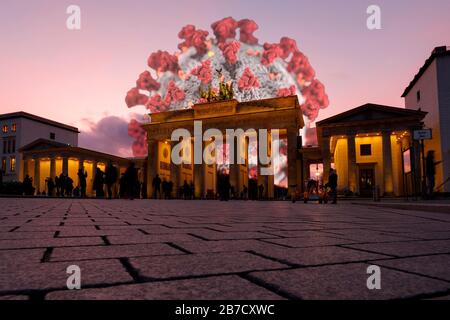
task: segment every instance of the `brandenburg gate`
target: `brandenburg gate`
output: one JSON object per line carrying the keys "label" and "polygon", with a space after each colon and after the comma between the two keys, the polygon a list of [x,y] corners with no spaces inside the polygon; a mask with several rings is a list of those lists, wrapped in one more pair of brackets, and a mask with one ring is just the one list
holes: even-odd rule
{"label": "brandenburg gate", "polygon": [[[256,131],[256,141],[259,141],[258,133],[260,129],[266,129],[270,140],[270,131],[279,130],[279,139],[287,139],[288,180],[289,194],[302,184],[300,173],[300,164],[297,158],[299,130],[304,126],[303,117],[296,95],[255,101],[239,102],[234,99],[210,102],[194,105],[189,109],[162,112],[151,115],[151,122],[143,125],[147,133],[148,147],[147,189],[149,198],[153,195],[152,179],[158,174],[162,180],[173,181],[175,194],[185,182],[195,184],[195,198],[208,198],[217,193],[217,164],[196,164],[192,161],[178,165],[171,161],[171,149],[181,141],[171,141],[171,134],[177,129],[186,129],[194,137],[194,121],[201,121],[203,132],[209,129],[218,129],[225,138],[227,129],[241,129],[245,131],[252,129]],[[229,175],[230,183],[237,195],[242,191],[244,186],[248,186],[249,172],[248,150],[249,139],[247,137],[234,142],[235,152],[230,153],[236,155],[236,150],[243,150],[245,155],[245,164],[240,164],[234,159],[230,159]],[[268,166],[262,164],[258,155],[257,168],[258,185],[263,184],[265,198],[272,199],[274,195],[274,175],[260,175],[261,167]],[[201,140],[202,152],[213,141],[205,141]],[[197,138],[191,138],[190,142],[192,151]],[[190,155],[183,155],[193,158],[193,151]],[[271,152],[269,144],[268,157]]]}

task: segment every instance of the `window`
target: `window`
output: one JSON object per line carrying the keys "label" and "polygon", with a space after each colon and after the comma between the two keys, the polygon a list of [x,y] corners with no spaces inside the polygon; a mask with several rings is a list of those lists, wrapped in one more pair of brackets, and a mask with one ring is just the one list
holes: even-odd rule
{"label": "window", "polygon": [[8,133],[8,125],[3,125],[2,128],[2,132],[4,133]]}
{"label": "window", "polygon": [[419,89],[416,94],[417,102],[420,102],[421,98],[421,93]]}
{"label": "window", "polygon": [[11,153],[11,141],[9,138],[7,141],[7,152],[8,154]]}
{"label": "window", "polygon": [[11,131],[14,132],[18,131],[17,130],[17,126],[16,123],[13,123],[11,127]]}
{"label": "window", "polygon": [[15,157],[11,157],[10,160],[10,170],[11,172],[15,172],[16,164],[16,159]]}
{"label": "window", "polygon": [[1,165],[1,169],[2,171],[6,171],[6,157],[3,157],[2,160]]}
{"label": "window", "polygon": [[50,138],[51,140],[55,140],[55,136],[56,137],[55,133],[51,132],[50,134]]}
{"label": "window", "polygon": [[5,138],[3,141],[3,154],[6,154],[7,152],[7,141]]}
{"label": "window", "polygon": [[368,156],[372,155],[371,148],[371,144],[361,144],[360,147],[360,155],[363,156]]}
{"label": "window", "polygon": [[16,150],[14,149],[16,148],[15,139],[12,139],[11,142],[11,146],[12,144],[11,149],[11,153],[15,153]]}

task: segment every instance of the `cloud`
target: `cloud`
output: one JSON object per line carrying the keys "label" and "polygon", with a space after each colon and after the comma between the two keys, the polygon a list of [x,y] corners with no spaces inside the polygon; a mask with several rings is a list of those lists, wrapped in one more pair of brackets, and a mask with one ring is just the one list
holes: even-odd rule
{"label": "cloud", "polygon": [[110,154],[125,157],[132,157],[132,152],[131,148],[133,140],[128,134],[128,120],[115,116],[108,116],[97,122],[95,122],[89,119],[83,119],[82,122],[83,123],[82,127],[86,127],[88,130],[80,130],[81,132],[79,136],[79,146],[85,148]]}

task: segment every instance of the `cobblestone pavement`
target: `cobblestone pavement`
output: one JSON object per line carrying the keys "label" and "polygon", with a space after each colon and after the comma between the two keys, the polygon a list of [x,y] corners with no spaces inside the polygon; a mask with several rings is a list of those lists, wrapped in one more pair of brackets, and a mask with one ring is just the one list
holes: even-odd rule
{"label": "cobblestone pavement", "polygon": [[[1,198],[0,203],[0,299],[380,299],[415,298],[448,299],[450,295],[450,214],[402,210],[341,203],[336,206],[282,202],[251,202],[119,200],[11,199]],[[71,264],[81,268],[81,290],[68,290],[65,284],[69,275],[66,271]],[[366,285],[369,275],[367,269],[369,265],[378,265],[381,269],[381,290],[369,290]]]}

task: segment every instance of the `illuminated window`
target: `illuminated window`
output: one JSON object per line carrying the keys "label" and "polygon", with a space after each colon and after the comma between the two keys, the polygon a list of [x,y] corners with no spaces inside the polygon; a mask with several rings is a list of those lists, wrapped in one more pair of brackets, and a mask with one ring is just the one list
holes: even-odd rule
{"label": "illuminated window", "polygon": [[11,131],[14,132],[16,132],[17,128],[17,127],[16,123],[13,123],[11,127]]}
{"label": "illuminated window", "polygon": [[8,133],[8,126],[7,125],[3,125],[2,128],[2,132],[4,133]]}
{"label": "illuminated window", "polygon": [[370,156],[372,155],[371,148],[371,144],[361,144],[360,147],[360,155],[363,156]]}
{"label": "illuminated window", "polygon": [[11,172],[15,172],[16,164],[16,159],[15,157],[11,157],[10,160],[10,170]]}
{"label": "illuminated window", "polygon": [[4,171],[6,170],[6,157],[3,157],[2,159],[1,166],[1,170]]}

